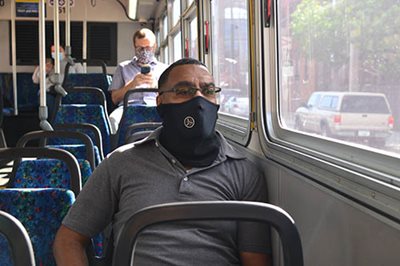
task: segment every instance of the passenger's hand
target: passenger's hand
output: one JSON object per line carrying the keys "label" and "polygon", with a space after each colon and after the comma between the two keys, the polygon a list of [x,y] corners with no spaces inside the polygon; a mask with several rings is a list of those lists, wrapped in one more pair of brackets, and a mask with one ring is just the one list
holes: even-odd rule
{"label": "passenger's hand", "polygon": [[152,73],[144,74],[142,74],[140,73],[136,75],[134,79],[127,83],[127,86],[131,89],[142,86],[143,85],[148,85],[149,87],[153,87],[157,84],[156,83],[155,79]]}

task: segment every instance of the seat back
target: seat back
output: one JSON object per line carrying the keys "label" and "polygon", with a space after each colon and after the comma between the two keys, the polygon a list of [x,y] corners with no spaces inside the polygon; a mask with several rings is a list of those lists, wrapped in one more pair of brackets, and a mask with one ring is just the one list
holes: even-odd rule
{"label": "seat back", "polygon": [[154,130],[162,125],[162,123],[160,122],[146,122],[142,123],[138,123],[128,126],[127,131],[125,137],[125,143],[132,143],[142,139],[146,137],[151,134]]}
{"label": "seat back", "polygon": [[32,244],[30,239],[28,233],[25,228],[18,219],[4,211],[0,211],[0,265],[4,266],[13,265],[20,265],[35,266],[35,262]]}
{"label": "seat back", "polygon": [[[77,196],[82,188],[81,172],[78,162],[72,154],[66,151],[52,148],[5,148],[0,150],[0,159],[16,160],[13,166],[13,173],[7,184],[7,187],[58,187],[71,189]],[[20,158],[45,158],[58,159],[56,160],[32,160],[22,161],[22,166],[20,166]]]}
{"label": "seat back", "polygon": [[55,116],[54,125],[72,124],[76,124],[87,123],[95,125],[101,132],[102,142],[104,154],[108,154],[111,150],[110,137],[110,124],[105,110],[103,106],[99,105],[85,104],[69,104],[67,105],[60,105]]}
{"label": "seat back", "polygon": [[106,111],[107,109],[106,96],[102,90],[96,87],[75,86],[75,87],[65,89],[68,94],[64,96],[58,94],[56,101],[57,105],[64,104],[96,104],[103,105]]}
{"label": "seat back", "polygon": [[[64,217],[75,199],[73,192],[69,190],[57,189],[4,189],[0,190],[0,209],[12,215],[19,220],[26,229],[32,242],[36,263],[36,265],[42,265],[51,266],[56,265],[52,251],[52,247],[56,233]],[[30,264],[15,264],[18,265],[32,265]]]}
{"label": "seat back", "polygon": [[112,112],[116,107],[113,103],[111,98],[111,94],[109,93],[108,89],[111,84],[112,79],[110,75],[107,75],[107,71],[106,66],[104,62],[100,60],[95,60],[82,59],[74,61],[81,63],[86,63],[97,66],[101,67],[102,71],[101,73],[67,73],[71,65],[67,63],[65,71],[66,75],[65,75],[63,83],[63,87],[67,89],[74,87],[95,87],[100,89],[103,91],[106,98],[108,114]]}
{"label": "seat back", "polygon": [[[54,131],[60,131],[77,132],[82,133],[90,137],[90,138],[94,144],[95,156],[95,160],[100,162],[104,159],[103,144],[103,139],[100,132],[99,128],[92,124],[86,123],[74,123],[70,124],[60,124],[54,125]],[[76,144],[78,144],[81,142],[76,142],[76,140],[63,138],[64,139],[58,138],[48,139],[47,145],[52,145]],[[95,151],[98,150],[98,153]]]}
{"label": "seat back", "polygon": [[97,148],[97,154],[95,149],[93,143],[90,137],[80,132],[64,131],[45,131],[41,130],[39,131],[35,131],[29,132],[22,136],[17,142],[16,147],[25,147],[31,141],[36,140],[40,140],[40,145],[46,145],[47,139],[60,138],[64,140],[72,139],[77,141],[83,144],[75,144],[57,145],[49,146],[55,148],[63,149],[71,153],[78,159],[83,159],[88,160],[93,170],[94,169],[96,160],[100,160]]}
{"label": "seat back", "polygon": [[127,92],[124,97],[124,101],[123,112],[121,120],[119,124],[117,135],[118,137],[118,141],[117,145],[118,147],[126,143],[125,141],[127,129],[130,125],[138,123],[147,122],[160,122],[162,121],[157,111],[156,106],[151,106],[143,104],[130,104],[129,99],[133,93],[138,93],[151,92],[152,94],[159,91],[156,89],[136,89]]}
{"label": "seat back", "polygon": [[238,201],[203,201],[201,202],[185,202],[171,203],[156,205],[142,209],[130,217],[124,225],[118,237],[113,259],[113,265],[117,266],[126,266],[131,265],[132,258],[135,242],[140,232],[147,227],[151,225],[169,222],[197,220],[229,220],[259,222],[267,223],[273,226],[279,234],[283,250],[284,266],[303,266],[303,261],[302,248],[299,234],[292,218],[285,211],[278,207],[270,204],[254,202]]}

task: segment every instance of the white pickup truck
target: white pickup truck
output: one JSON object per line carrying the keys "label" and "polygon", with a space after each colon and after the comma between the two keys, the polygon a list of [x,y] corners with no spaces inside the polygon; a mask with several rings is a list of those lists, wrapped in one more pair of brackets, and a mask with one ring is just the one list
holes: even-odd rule
{"label": "white pickup truck", "polygon": [[295,113],[295,127],[297,130],[317,133],[327,137],[348,140],[355,142],[363,142],[367,141],[375,146],[385,146],[386,138],[390,136],[394,124],[394,120],[387,100],[385,95],[380,93],[356,92],[319,91],[312,93],[306,105],[298,108]]}

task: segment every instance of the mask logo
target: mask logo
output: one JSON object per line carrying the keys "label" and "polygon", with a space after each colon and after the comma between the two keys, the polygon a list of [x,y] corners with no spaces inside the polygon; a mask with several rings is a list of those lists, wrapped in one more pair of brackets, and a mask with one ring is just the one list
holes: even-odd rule
{"label": "mask logo", "polygon": [[195,121],[193,117],[189,116],[187,116],[186,118],[185,116],[184,122],[184,126],[189,129],[194,127],[195,123]]}

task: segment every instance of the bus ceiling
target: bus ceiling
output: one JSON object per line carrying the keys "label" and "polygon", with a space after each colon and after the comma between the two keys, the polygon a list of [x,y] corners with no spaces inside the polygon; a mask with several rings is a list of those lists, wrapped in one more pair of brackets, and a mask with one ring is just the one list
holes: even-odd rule
{"label": "bus ceiling", "polygon": [[160,0],[117,0],[121,5],[124,9],[126,16],[131,20],[146,23],[150,21],[153,21],[158,9],[162,6]]}

